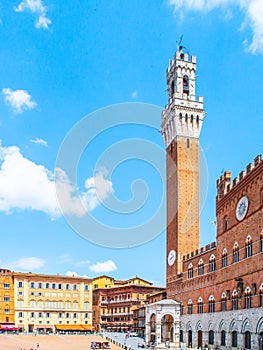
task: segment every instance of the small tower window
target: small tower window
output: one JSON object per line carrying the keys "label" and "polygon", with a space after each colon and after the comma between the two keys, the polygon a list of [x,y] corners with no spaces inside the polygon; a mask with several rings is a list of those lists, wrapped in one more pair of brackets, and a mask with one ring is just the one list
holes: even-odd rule
{"label": "small tower window", "polygon": [[185,93],[185,94],[189,95],[189,80],[188,76],[185,75],[183,78],[183,93]]}
{"label": "small tower window", "polygon": [[174,92],[174,81],[172,81],[171,86],[171,98],[173,96]]}
{"label": "small tower window", "polygon": [[190,148],[190,140],[191,139],[187,138],[187,148]]}

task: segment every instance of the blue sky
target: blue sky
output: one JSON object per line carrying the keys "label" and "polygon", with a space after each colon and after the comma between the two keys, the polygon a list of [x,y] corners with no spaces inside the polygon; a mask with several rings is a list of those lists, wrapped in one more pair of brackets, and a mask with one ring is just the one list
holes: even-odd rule
{"label": "blue sky", "polygon": [[[75,127],[79,127],[73,143],[66,151],[71,155],[76,144],[85,137],[80,120],[87,121],[87,131],[95,137],[82,149],[77,169],[75,188],[65,173],[60,174],[68,195],[63,201],[65,212],[81,216],[83,208],[96,220],[109,227],[125,229],[148,222],[159,210],[165,217],[165,208],[159,204],[165,198],[163,176],[152,165],[157,160],[164,164],[164,144],[158,129],[149,124],[161,124],[161,114],[148,123],[138,117],[132,125],[119,122],[107,130],[103,130],[109,105],[133,102],[155,105],[161,111],[167,102],[165,74],[169,58],[173,58],[177,41],[183,33],[183,43],[192,55],[197,55],[197,94],[203,96],[206,115],[200,140],[207,164],[208,178],[207,196],[201,215],[201,246],[215,240],[215,228],[211,223],[215,218],[215,183],[223,170],[231,170],[234,177],[262,151],[263,111],[262,85],[263,77],[263,5],[261,0],[193,0],[185,2],[180,0],[140,1],[98,1],[12,0],[0,3],[0,92],[0,209],[1,231],[0,265],[19,271],[68,274],[73,272],[91,277],[101,274],[107,274],[122,279],[137,275],[159,285],[165,285],[165,233],[156,234],[148,231],[144,243],[134,248],[131,243],[126,248],[120,249],[94,244],[74,231],[70,222],[63,217],[55,198],[54,171],[59,150],[66,135],[72,135]],[[140,207],[130,214],[105,208],[109,198],[125,202],[123,208],[128,204]],[[137,146],[144,142],[138,151],[152,147],[148,154],[157,154],[152,161],[133,154],[135,148],[132,143],[128,146],[120,142],[135,140]],[[115,150],[116,145],[119,156],[124,149],[131,158],[116,164],[112,174],[109,168],[114,165],[114,157],[106,152]],[[76,191],[82,200],[82,207],[76,201]],[[144,185],[137,183],[131,188],[134,181],[142,178]],[[147,196],[133,202],[133,196]],[[93,231],[95,241],[101,232]],[[87,226],[87,237],[93,230]]]}

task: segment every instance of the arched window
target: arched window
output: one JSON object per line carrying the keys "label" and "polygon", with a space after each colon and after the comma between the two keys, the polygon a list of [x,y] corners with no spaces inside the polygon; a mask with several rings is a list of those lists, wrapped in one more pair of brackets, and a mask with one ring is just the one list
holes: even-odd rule
{"label": "arched window", "polygon": [[252,257],[252,240],[250,236],[248,236],[246,240],[246,249],[245,247],[246,254],[246,258],[250,257],[251,255]]}
{"label": "arched window", "polygon": [[191,262],[188,267],[188,277],[189,279],[193,278],[193,266]]}
{"label": "arched window", "polygon": [[184,313],[184,306],[182,301],[181,300],[180,307],[180,314],[183,315]]}
{"label": "arched window", "polygon": [[189,299],[188,302],[188,314],[192,314],[193,312],[193,303],[191,299]]}
{"label": "arched window", "polygon": [[251,349],[251,333],[248,331],[246,331],[244,335],[245,341],[244,340],[245,349]]}
{"label": "arched window", "polygon": [[227,267],[228,263],[228,259],[227,250],[224,248],[222,255],[222,265],[223,269],[225,267]]}
{"label": "arched window", "polygon": [[227,309],[227,298],[226,293],[222,293],[221,298],[221,311],[226,311]]}
{"label": "arched window", "polygon": [[263,234],[261,234],[260,240],[261,246],[260,244],[261,252],[263,252]]}
{"label": "arched window", "polygon": [[199,314],[203,313],[203,301],[201,297],[199,297],[197,305],[198,313]]}
{"label": "arched window", "polygon": [[213,330],[209,330],[209,344],[212,345],[214,344],[214,331]]}
{"label": "arched window", "polygon": [[236,263],[239,261],[239,247],[237,241],[234,245],[233,250],[233,262]]}
{"label": "arched window", "polygon": [[236,290],[235,289],[232,295],[232,310],[238,310],[238,294]]}
{"label": "arched window", "polygon": [[182,120],[182,113],[179,114],[179,119]]}
{"label": "arched window", "polygon": [[193,123],[194,117],[195,116],[191,115],[190,122]]}
{"label": "arched window", "polygon": [[212,294],[209,298],[209,311],[210,313],[214,313],[215,311],[215,300],[213,295]]}
{"label": "arched window", "polygon": [[260,206],[263,206],[263,187],[260,192]]}
{"label": "arched window", "polygon": [[199,276],[204,274],[204,263],[202,259],[200,259],[198,265],[198,274]]}
{"label": "arched window", "polygon": [[184,75],[183,78],[183,93],[187,94],[188,96],[189,94],[189,79],[187,75]]}
{"label": "arched window", "polygon": [[237,347],[237,331],[232,331],[232,347]]}
{"label": "arched window", "polygon": [[216,259],[214,255],[213,254],[210,256],[209,263],[209,271],[212,272],[216,270]]}
{"label": "arched window", "polygon": [[245,309],[250,309],[251,307],[251,291],[249,287],[247,287],[244,294],[245,294],[244,299],[245,297]]}
{"label": "arched window", "polygon": [[188,333],[188,345],[191,346],[192,346],[192,330],[189,330]]}
{"label": "arched window", "polygon": [[221,332],[221,346],[225,346],[226,344],[226,333],[223,329]]}

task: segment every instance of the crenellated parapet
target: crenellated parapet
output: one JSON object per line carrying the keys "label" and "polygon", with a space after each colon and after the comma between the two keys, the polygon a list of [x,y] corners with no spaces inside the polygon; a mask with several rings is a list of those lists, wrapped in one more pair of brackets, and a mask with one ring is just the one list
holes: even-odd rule
{"label": "crenellated parapet", "polygon": [[169,65],[166,74],[168,97],[168,103],[162,114],[162,122],[161,129],[166,147],[178,136],[181,136],[189,138],[199,138],[205,114],[203,107],[203,96],[196,97],[196,57],[183,52],[181,46],[177,52],[176,52],[173,60],[169,61]]}
{"label": "crenellated parapet", "polygon": [[196,258],[196,257],[201,255],[211,250],[212,249],[216,248],[216,242],[211,242],[211,243],[206,245],[206,246],[200,248],[184,256],[183,257],[183,261],[185,261],[192,258]]}
{"label": "crenellated parapet", "polygon": [[219,201],[232,189],[241,181],[246,178],[246,176],[250,174],[253,170],[254,169],[259,166],[259,165],[262,161],[262,157],[263,156],[259,155],[254,158],[254,159],[253,163],[249,163],[246,167],[245,169],[240,172],[238,177],[235,177],[232,181],[231,178],[231,172],[229,171],[225,171],[223,175],[221,175],[219,179],[217,181],[217,196],[216,198],[217,202]]}

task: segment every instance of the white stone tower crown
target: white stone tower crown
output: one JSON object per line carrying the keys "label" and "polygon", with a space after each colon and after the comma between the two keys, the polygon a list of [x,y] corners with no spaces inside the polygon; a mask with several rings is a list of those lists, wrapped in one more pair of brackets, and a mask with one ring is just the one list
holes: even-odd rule
{"label": "white stone tower crown", "polygon": [[191,56],[183,51],[183,47],[181,45],[176,52],[173,60],[170,61],[167,70],[166,75],[168,90],[168,103],[162,115],[162,132],[166,147],[178,136],[184,136],[190,138],[199,138],[205,113],[203,109],[203,97],[199,96],[196,100],[195,82],[196,84],[196,56]]}

